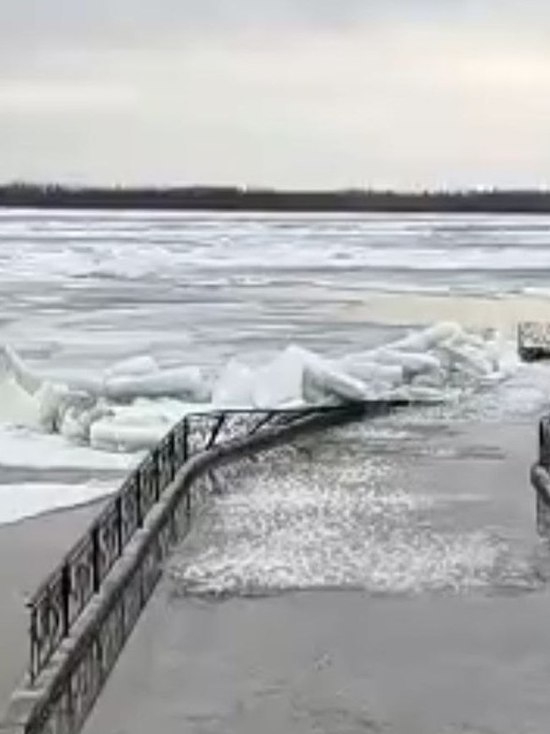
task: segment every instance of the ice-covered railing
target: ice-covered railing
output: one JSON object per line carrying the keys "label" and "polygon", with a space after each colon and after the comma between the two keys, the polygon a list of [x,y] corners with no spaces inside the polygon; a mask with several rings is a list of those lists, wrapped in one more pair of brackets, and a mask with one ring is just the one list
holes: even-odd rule
{"label": "ice-covered railing", "polygon": [[[366,415],[375,415],[393,408],[410,404],[407,400],[351,402],[346,405],[322,406],[290,410],[251,411],[236,410],[188,415],[170,431],[129,476],[114,497],[110,499],[90,528],[69,552],[60,564],[40,587],[28,603],[30,614],[30,657],[29,674],[31,682],[44,670],[91,600],[101,589],[111,570],[181,469],[194,457],[217,446],[230,446],[234,439],[245,440],[274,429],[292,428],[314,418],[339,420]],[[185,494],[185,511],[190,518],[192,493],[188,490]]]}

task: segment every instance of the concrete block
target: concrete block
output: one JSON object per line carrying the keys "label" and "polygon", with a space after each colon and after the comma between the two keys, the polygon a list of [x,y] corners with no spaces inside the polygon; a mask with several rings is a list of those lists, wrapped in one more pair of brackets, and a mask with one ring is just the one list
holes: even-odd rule
{"label": "concrete block", "polygon": [[527,361],[532,361],[550,359],[550,322],[521,322],[518,327],[518,353],[522,360]]}

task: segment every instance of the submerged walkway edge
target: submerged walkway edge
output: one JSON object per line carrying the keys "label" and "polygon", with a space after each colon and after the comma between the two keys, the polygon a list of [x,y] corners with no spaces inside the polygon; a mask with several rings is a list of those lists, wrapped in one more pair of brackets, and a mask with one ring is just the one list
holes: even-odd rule
{"label": "submerged walkway edge", "polygon": [[374,417],[411,404],[409,400],[346,403],[342,405],[277,411],[228,411],[190,415],[177,424],[129,477],[82,538],[40,588],[29,603],[31,656],[28,673],[12,696],[5,718],[0,723],[1,734],[76,734],[83,725],[134,626],[161,576],[163,563],[172,550],[186,535],[201,501],[216,488],[214,469],[223,464],[234,463],[293,440],[297,436],[368,417]]}

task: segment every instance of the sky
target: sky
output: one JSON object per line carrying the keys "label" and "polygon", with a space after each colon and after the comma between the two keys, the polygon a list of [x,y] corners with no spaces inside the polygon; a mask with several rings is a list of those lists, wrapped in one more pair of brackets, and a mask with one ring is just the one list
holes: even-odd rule
{"label": "sky", "polygon": [[0,0],[0,181],[52,181],[71,184],[138,185],[234,184],[243,186],[293,188],[394,188],[545,187],[550,185],[550,3],[546,0]]}

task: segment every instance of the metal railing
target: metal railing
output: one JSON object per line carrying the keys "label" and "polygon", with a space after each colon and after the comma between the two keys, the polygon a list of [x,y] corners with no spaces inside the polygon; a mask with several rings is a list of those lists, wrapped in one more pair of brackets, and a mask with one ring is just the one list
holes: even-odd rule
{"label": "metal railing", "polygon": [[[228,411],[189,415],[174,427],[131,474],[82,538],[67,555],[29,602],[31,619],[30,634],[31,640],[30,683],[19,698],[15,696],[2,729],[12,734],[76,734],[82,726],[162,573],[162,567],[172,548],[184,538],[202,501],[225,480],[227,484],[237,481],[241,471],[248,471],[246,463],[278,445],[290,443],[297,436],[366,417],[386,414],[394,409],[411,405],[410,401],[396,400],[357,403],[292,410],[262,411]],[[94,595],[98,601],[92,608]]]}
{"label": "metal railing", "polygon": [[539,452],[538,461],[531,467],[531,482],[536,492],[536,515],[537,531],[541,537],[550,538],[550,416],[546,416],[541,419],[539,423],[538,434],[538,444]]}
{"label": "metal railing", "polygon": [[[252,436],[269,427],[289,425],[310,416],[342,412],[342,406],[326,406],[298,410],[248,411],[234,410],[212,413],[198,413],[187,416],[171,430],[128,477],[114,497],[109,501],[88,530],[31,598],[27,605],[30,611],[30,652],[29,675],[32,684],[46,666],[94,596],[98,593],[111,570],[178,472],[190,458],[221,443],[225,443],[236,437]],[[358,404],[362,412],[375,412],[408,403],[404,401],[384,402]]]}
{"label": "metal railing", "polygon": [[39,588],[27,604],[30,611],[30,654],[29,675],[32,682],[47,665],[55,652],[94,595],[99,591],[104,580],[136,532],[142,525],[144,519],[190,454],[188,442],[189,419],[185,419],[176,426],[127,478],[118,492],[106,505],[88,530],[68,553],[60,564]]}

